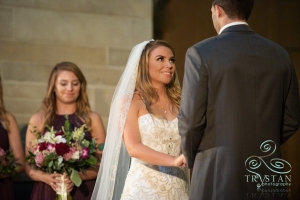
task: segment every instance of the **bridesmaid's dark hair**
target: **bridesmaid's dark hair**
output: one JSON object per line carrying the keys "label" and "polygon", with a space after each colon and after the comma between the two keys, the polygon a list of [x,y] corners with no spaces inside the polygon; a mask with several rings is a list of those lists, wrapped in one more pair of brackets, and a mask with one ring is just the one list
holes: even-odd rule
{"label": "bridesmaid's dark hair", "polygon": [[91,110],[86,90],[87,84],[86,80],[83,74],[77,65],[71,62],[61,62],[56,65],[53,69],[48,80],[47,93],[43,101],[42,106],[42,111],[44,112],[45,116],[43,126],[48,125],[53,121],[56,114],[57,109],[56,100],[56,95],[54,91],[55,87],[55,83],[59,72],[62,71],[69,71],[74,73],[77,77],[80,83],[80,92],[77,100],[76,101],[76,115],[84,120],[84,121],[89,129],[91,126],[91,119],[89,116],[89,114]]}

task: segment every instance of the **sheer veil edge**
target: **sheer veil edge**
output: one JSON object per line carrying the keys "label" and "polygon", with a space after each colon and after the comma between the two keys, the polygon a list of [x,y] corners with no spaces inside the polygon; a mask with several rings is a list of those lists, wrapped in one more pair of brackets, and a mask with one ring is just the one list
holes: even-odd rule
{"label": "sheer veil edge", "polygon": [[106,139],[101,162],[97,178],[92,197],[91,200],[103,200],[120,199],[129,167],[130,163],[130,158],[122,141],[122,137],[124,126],[128,112],[134,92],[136,81],[138,65],[142,52],[149,41],[145,41],[133,47],[133,48],[128,59],[125,69],[118,83],[113,96],[110,108]]}

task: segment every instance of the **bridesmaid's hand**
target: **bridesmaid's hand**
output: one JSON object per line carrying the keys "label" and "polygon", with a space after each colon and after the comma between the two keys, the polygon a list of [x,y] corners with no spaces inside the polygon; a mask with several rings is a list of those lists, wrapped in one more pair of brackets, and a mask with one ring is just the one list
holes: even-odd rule
{"label": "bridesmaid's hand", "polygon": [[51,186],[54,191],[56,192],[58,187],[58,184],[62,183],[61,182],[60,177],[63,175],[56,173],[51,173],[53,174],[49,174],[47,175],[45,183]]}
{"label": "bridesmaid's hand", "polygon": [[74,186],[74,184],[69,177],[64,175],[64,182],[66,186],[68,194],[69,193],[72,191],[72,190]]}

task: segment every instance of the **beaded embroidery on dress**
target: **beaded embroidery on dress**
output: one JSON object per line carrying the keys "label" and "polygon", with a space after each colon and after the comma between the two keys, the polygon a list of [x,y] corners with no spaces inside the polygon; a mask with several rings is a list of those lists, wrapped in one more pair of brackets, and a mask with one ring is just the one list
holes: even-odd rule
{"label": "beaded embroidery on dress", "polygon": [[[184,200],[188,199],[189,188],[187,168],[179,167],[173,167],[159,166],[146,163],[136,158],[132,158],[130,168],[126,180],[123,192],[121,199],[124,200],[142,199],[153,200]],[[178,121],[176,117],[173,121],[169,121],[155,117],[149,114],[146,114],[139,117],[138,121],[139,125],[139,130],[141,135],[142,143],[157,151],[175,156],[179,156],[181,154],[180,147],[181,138],[178,132]]]}

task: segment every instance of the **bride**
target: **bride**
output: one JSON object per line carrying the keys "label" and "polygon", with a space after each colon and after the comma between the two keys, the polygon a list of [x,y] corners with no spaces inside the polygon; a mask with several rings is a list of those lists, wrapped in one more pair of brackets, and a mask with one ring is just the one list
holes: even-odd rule
{"label": "bride", "polygon": [[181,140],[178,131],[178,125],[177,116],[180,103],[180,88],[176,71],[175,70],[175,54],[173,48],[166,42],[161,40],[151,41],[146,41],[135,46],[130,55],[124,72],[118,84],[112,101],[108,125],[107,137],[102,160],[92,198],[94,200],[123,199],[121,200],[134,199],[158,199],[175,200],[188,199],[189,186],[187,169],[185,166],[185,157],[181,154],[180,145]]}

